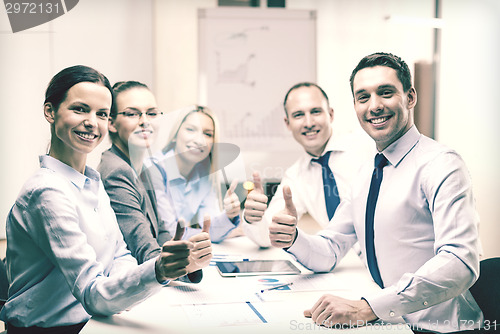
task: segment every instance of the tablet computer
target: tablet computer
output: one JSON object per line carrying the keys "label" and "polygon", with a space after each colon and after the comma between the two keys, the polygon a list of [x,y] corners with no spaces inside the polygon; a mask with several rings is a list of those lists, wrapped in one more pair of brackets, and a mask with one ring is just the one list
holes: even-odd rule
{"label": "tablet computer", "polygon": [[221,276],[229,277],[240,276],[265,275],[301,274],[301,272],[290,260],[253,260],[251,261],[232,261],[216,262],[216,266]]}

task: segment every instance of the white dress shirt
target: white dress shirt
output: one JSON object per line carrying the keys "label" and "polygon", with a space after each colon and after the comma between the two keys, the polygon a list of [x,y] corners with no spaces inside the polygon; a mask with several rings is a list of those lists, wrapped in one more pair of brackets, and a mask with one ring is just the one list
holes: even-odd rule
{"label": "white dress shirt", "polygon": [[[246,235],[258,245],[262,247],[270,247],[268,226],[275,214],[284,209],[285,203],[283,196],[283,184],[291,187],[293,202],[297,209],[298,219],[307,213],[324,229],[329,222],[325,201],[321,165],[312,161],[315,157],[304,151],[301,157],[291,166],[285,172],[280,184],[270,202],[261,221],[252,223],[244,222],[243,227]],[[331,137],[321,155],[332,150],[329,161],[329,166],[333,173],[339,192],[341,201],[350,191],[350,185],[364,161],[376,153],[373,141],[363,133],[356,133],[339,138]]]}
{"label": "white dress shirt", "polygon": [[[364,297],[379,318],[389,321],[401,316],[416,329],[426,329],[443,333],[478,328],[483,322],[482,313],[468,290],[478,277],[479,269],[478,215],[475,210],[470,177],[463,160],[456,152],[420,134],[414,125],[403,137],[382,151],[390,163],[383,170],[383,177],[374,218],[374,237],[375,251],[384,287],[379,293]],[[317,272],[331,271],[357,240],[365,253],[365,211],[373,165],[372,161],[363,167],[352,189],[352,195],[341,203],[327,229],[314,236],[299,232],[296,242],[288,249],[305,267]]]}
{"label": "white dress shirt", "polygon": [[26,182],[7,218],[7,267],[10,284],[9,298],[1,313],[1,319],[18,327],[38,326],[43,327],[65,326],[84,322],[90,319],[90,315],[110,315],[122,311],[143,300],[161,288],[155,277],[155,258],[139,266],[126,247],[109,200],[98,173],[87,165],[84,175],[58,160],[46,155],[40,157],[41,168]]}

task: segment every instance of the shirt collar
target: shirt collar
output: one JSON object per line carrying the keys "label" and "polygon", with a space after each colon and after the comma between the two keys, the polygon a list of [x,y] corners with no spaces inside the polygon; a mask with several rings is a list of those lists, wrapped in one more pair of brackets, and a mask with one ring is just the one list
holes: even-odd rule
{"label": "shirt collar", "polygon": [[379,152],[384,154],[384,155],[391,164],[396,167],[413,148],[418,142],[421,136],[421,135],[414,124],[405,134],[381,152]]}
{"label": "shirt collar", "polygon": [[[332,134],[327,142],[323,151],[319,156],[323,156],[326,152],[330,151],[335,152],[341,152],[346,151],[347,147],[334,138],[335,137],[332,132]],[[315,158],[320,158],[318,157],[312,156],[312,155],[306,152],[305,153],[310,161]]]}
{"label": "shirt collar", "polygon": [[[165,169],[169,182],[176,180],[186,182],[186,179],[182,175],[179,170],[175,156],[175,152],[173,148],[166,153],[162,159]],[[197,164],[194,168],[193,172],[193,176],[190,178],[189,182],[197,182],[201,177],[206,176],[201,174],[201,171],[206,168],[205,164]]]}
{"label": "shirt collar", "polygon": [[72,182],[76,186],[81,189],[82,189],[87,185],[94,182],[99,182],[100,178],[100,174],[89,166],[86,166],[85,171],[85,175],[80,173],[71,167],[57,159],[54,158],[48,155],[42,155],[39,157],[40,163],[40,167],[49,169],[53,171],[61,174]]}
{"label": "shirt collar", "polygon": [[183,179],[185,178],[181,175],[176,162],[174,150],[169,150],[162,158],[162,163],[165,169],[165,171],[169,181],[177,179]]}

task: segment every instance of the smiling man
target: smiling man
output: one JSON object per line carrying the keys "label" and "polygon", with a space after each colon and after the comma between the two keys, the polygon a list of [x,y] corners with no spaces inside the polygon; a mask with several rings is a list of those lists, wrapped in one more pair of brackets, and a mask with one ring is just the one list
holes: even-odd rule
{"label": "smiling man", "polygon": [[350,80],[356,114],[363,129],[375,142],[378,152],[374,160],[362,168],[352,186],[351,196],[342,202],[328,227],[314,237],[296,230],[295,192],[285,189],[285,208],[273,217],[270,229],[281,234],[269,233],[273,245],[285,248],[305,266],[316,272],[331,271],[356,241],[360,242],[370,274],[382,290],[358,300],[348,300],[332,295],[324,295],[304,314],[319,324],[331,327],[337,324],[364,324],[373,320],[393,321],[401,316],[415,331],[449,333],[475,329],[483,324],[483,314],[469,291],[479,274],[478,216],[475,210],[470,177],[463,160],[456,152],[419,133],[413,120],[417,94],[411,83],[411,75],[407,64],[397,56],[385,53],[375,53],[362,59],[352,73]]}
{"label": "smiling man", "polygon": [[275,194],[268,206],[268,198],[264,193],[260,175],[254,172],[254,179],[255,189],[250,192],[245,202],[244,218],[245,223],[243,227],[247,235],[260,246],[267,247],[271,245],[269,237],[269,226],[272,216],[282,209],[284,202],[282,190],[283,185],[288,185],[297,194],[294,199],[297,210],[298,218],[307,213],[323,228],[327,226],[342,198],[348,193],[351,181],[364,160],[371,156],[367,153],[372,151],[372,145],[366,136],[354,134],[339,138],[333,138],[332,122],[334,118],[334,110],[330,107],[327,95],[321,87],[316,84],[308,82],[301,82],[290,88],[284,99],[285,123],[295,139],[304,149],[304,153],[292,166],[287,169]]}

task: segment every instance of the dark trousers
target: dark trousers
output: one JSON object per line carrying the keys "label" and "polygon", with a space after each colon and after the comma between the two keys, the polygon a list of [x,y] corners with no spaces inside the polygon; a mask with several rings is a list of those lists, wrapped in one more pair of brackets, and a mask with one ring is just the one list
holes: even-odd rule
{"label": "dark trousers", "polygon": [[84,326],[85,326],[86,322],[78,324],[67,326],[62,326],[46,328],[38,327],[35,326],[31,327],[17,327],[10,325],[12,324],[7,324],[7,334],[76,334],[80,332]]}

